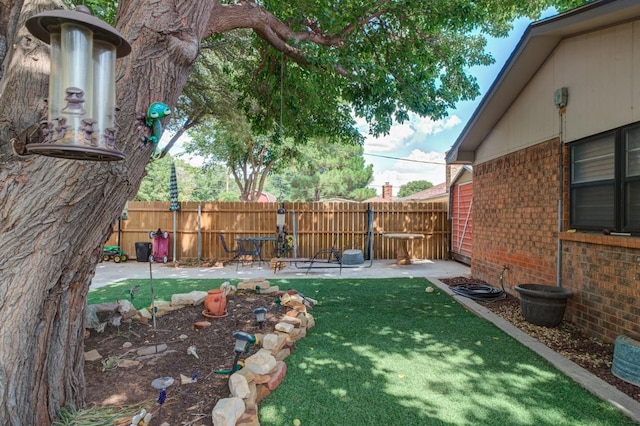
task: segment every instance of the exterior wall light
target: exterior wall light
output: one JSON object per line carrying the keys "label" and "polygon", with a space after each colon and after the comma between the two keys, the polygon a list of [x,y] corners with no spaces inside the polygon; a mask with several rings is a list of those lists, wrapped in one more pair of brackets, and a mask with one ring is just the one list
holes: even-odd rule
{"label": "exterior wall light", "polygon": [[51,62],[49,82],[48,119],[40,123],[41,139],[36,143],[28,143],[26,147],[28,152],[47,156],[80,160],[109,161],[125,159],[125,155],[115,147],[117,129],[116,118],[115,72],[116,58],[123,57],[131,53],[131,46],[113,27],[93,16],[85,6],[77,6],[75,10],[52,10],[35,15],[26,21],[26,27],[31,34],[49,45]]}

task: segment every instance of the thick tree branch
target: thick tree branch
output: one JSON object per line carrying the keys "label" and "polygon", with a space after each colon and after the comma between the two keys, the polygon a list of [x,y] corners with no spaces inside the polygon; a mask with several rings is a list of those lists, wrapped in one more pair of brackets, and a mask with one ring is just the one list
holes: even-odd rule
{"label": "thick tree branch", "polygon": [[[306,20],[301,22],[310,30],[294,32],[290,26],[280,20],[262,7],[252,2],[243,2],[231,5],[224,5],[216,2],[207,27],[207,35],[226,32],[231,30],[243,28],[251,28],[262,39],[300,65],[307,67],[312,65],[304,51],[289,44],[288,41],[309,41],[317,45],[338,47],[343,46],[346,36],[358,27],[354,24],[350,24],[335,34],[329,35],[323,34],[318,23]],[[389,0],[384,0],[379,3],[375,10],[365,17],[359,19],[358,26],[362,26],[381,16],[387,11],[384,6],[389,5]],[[333,71],[341,75],[347,76],[350,72],[337,64]]]}

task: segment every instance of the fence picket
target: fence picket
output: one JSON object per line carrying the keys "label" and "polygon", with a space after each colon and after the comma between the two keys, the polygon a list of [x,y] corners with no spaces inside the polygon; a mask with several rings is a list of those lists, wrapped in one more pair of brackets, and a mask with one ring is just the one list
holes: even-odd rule
{"label": "fence picket", "polygon": [[[198,258],[198,205],[201,211],[200,228],[201,259],[222,260],[229,257],[223,250],[218,234],[222,232],[231,248],[235,247],[235,238],[254,236],[276,236],[276,212],[282,203],[207,202],[182,202],[177,213],[177,260]],[[374,212],[373,231],[374,242],[373,247],[374,259],[395,259],[395,242],[381,236],[385,233],[420,233],[425,235],[426,239],[413,241],[409,246],[410,254],[413,258],[432,259],[445,259],[449,258],[450,222],[447,216],[448,203],[413,202],[407,203],[370,203]],[[338,235],[338,245],[343,249],[360,249],[365,251],[367,219],[367,203],[323,202],[301,203],[285,203],[287,232],[293,232],[292,211],[296,211],[299,257],[312,256],[318,249],[329,247],[335,235]],[[135,242],[150,242],[149,231],[155,231],[159,228],[173,235],[173,214],[169,209],[169,202],[128,202],[128,219],[121,221],[120,245],[130,258],[135,259]],[[106,245],[117,245],[118,241],[116,222]]]}

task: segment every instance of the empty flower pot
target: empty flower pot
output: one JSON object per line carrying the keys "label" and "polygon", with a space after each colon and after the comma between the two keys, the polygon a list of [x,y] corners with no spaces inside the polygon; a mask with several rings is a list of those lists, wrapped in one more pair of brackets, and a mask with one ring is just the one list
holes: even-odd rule
{"label": "empty flower pot", "polygon": [[207,295],[204,301],[205,310],[203,312],[203,316],[210,318],[219,318],[223,317],[227,315],[226,307],[227,303],[226,297],[224,293],[220,288],[215,290],[209,290]]}
{"label": "empty flower pot", "polygon": [[514,287],[519,294],[520,305],[523,315],[527,321],[533,324],[549,327],[556,327],[562,321],[566,307],[567,300],[572,294],[571,290],[566,288],[537,284],[518,284]]}

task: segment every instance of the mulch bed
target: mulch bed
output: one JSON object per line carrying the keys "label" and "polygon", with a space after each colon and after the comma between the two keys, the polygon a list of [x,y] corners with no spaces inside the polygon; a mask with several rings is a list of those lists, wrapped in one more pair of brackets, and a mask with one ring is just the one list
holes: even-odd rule
{"label": "mulch bed", "polygon": [[[270,312],[275,312],[275,295],[259,295],[240,291],[227,299],[228,316],[211,320],[202,316],[203,306],[189,306],[157,318],[156,328],[134,321],[130,324],[124,323],[118,328],[109,325],[101,334],[92,329],[90,335],[85,341],[85,351],[96,349],[105,359],[109,356],[132,360],[141,359],[135,354],[138,348],[162,344],[167,344],[167,350],[143,360],[142,365],[126,368],[103,369],[102,361],[85,362],[86,400],[88,407],[131,407],[130,412],[135,414],[139,407],[144,407],[154,415],[151,424],[160,424],[159,419],[172,425],[212,425],[211,412],[218,400],[230,396],[227,375],[216,374],[216,370],[231,369],[235,354],[234,349],[235,340],[232,336],[233,331],[245,331],[253,335],[273,329],[275,317],[267,313],[264,329],[260,330],[253,309],[266,306]],[[162,377],[173,377],[176,383],[166,388],[166,400],[161,407],[157,402],[159,391],[151,386],[153,380]],[[191,384],[180,385],[180,374],[190,378],[198,372],[197,381]],[[213,326],[203,329],[196,329],[193,324],[203,320],[211,322]],[[258,351],[256,345],[251,345],[248,353],[240,356],[241,361]],[[187,353],[189,346],[195,346],[198,358]],[[130,417],[114,424],[127,426],[131,424]],[[131,343],[130,348],[123,347],[125,342]],[[180,339],[181,334],[188,337],[184,340]]]}

